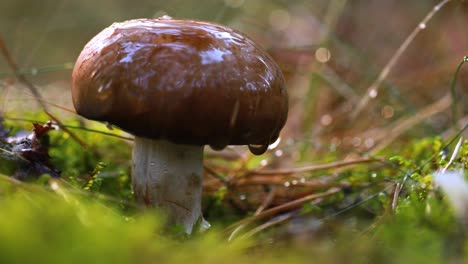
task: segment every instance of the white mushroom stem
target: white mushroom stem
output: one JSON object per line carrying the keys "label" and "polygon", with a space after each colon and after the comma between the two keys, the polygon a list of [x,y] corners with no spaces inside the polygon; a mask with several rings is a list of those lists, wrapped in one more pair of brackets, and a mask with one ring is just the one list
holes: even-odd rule
{"label": "white mushroom stem", "polygon": [[194,225],[199,221],[203,221],[201,210],[202,181],[203,167],[203,146],[185,145],[174,144],[164,140],[153,140],[140,137],[135,138],[133,157],[133,187],[137,201],[152,207],[160,208],[167,212],[169,219],[169,223],[183,226],[188,234],[192,232]]}

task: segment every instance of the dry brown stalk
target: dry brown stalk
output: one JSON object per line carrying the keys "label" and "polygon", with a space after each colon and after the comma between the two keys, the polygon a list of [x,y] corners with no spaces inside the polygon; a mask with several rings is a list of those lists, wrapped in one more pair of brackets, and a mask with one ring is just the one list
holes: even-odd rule
{"label": "dry brown stalk", "polygon": [[340,192],[342,188],[332,188],[325,192],[320,193],[316,194],[311,194],[303,197],[283,204],[275,207],[271,208],[251,217],[245,218],[227,227],[225,231],[231,230],[241,225],[246,225],[252,222],[273,216],[283,212],[290,211],[301,207],[304,203],[323,198],[331,196]]}
{"label": "dry brown stalk", "polygon": [[351,119],[355,119],[360,113],[368,103],[370,99],[376,96],[381,85],[395,65],[398,60],[411,43],[421,31],[425,29],[427,24],[436,13],[451,0],[442,0],[441,2],[432,8],[432,9],[421,21],[413,30],[404,41],[396,51],[388,62],[382,70],[376,80],[372,83],[356,106],[355,110],[351,114]]}
{"label": "dry brown stalk", "polygon": [[288,175],[292,174],[308,172],[324,170],[339,168],[343,167],[348,166],[366,163],[378,162],[382,160],[375,158],[359,158],[357,159],[333,162],[325,164],[313,165],[303,167],[286,169],[278,169],[266,170],[252,171],[248,172],[247,176],[258,175]]}

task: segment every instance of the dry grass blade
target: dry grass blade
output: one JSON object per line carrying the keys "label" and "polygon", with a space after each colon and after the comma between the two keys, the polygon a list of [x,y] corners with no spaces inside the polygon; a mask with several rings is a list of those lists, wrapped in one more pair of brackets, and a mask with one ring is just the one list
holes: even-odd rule
{"label": "dry grass blade", "polygon": [[[257,209],[254,215],[255,216],[260,214],[266,208],[271,204],[276,193],[276,188],[273,187],[266,197],[262,203]],[[246,224],[244,224],[236,227],[232,232],[228,239],[228,241],[231,241],[236,235],[236,234],[246,226]]]}
{"label": "dry grass blade", "polygon": [[61,105],[54,103],[49,100],[44,99],[42,98],[38,98],[31,94],[26,94],[28,95],[32,97],[33,97],[34,100],[42,102],[45,104],[46,104],[59,109],[73,114],[77,114],[75,110],[71,109]]}
{"label": "dry grass blade", "polygon": [[302,206],[304,203],[323,198],[331,196],[340,192],[342,188],[332,188],[325,192],[316,194],[311,194],[303,197],[283,204],[269,209],[251,217],[246,218],[231,225],[226,228],[226,231],[232,230],[238,226],[242,225],[246,225],[252,222],[259,220],[276,215],[276,214],[296,209]]}
{"label": "dry grass blade", "polygon": [[432,9],[424,18],[413,30],[397,50],[382,70],[375,81],[369,87],[366,92],[357,105],[355,109],[351,114],[351,119],[355,119],[360,113],[368,103],[370,99],[374,97],[378,94],[378,90],[382,83],[387,77],[390,72],[393,68],[398,60],[401,56],[418,34],[421,31],[426,28],[426,25],[435,14],[445,5],[452,0],[443,0]]}
{"label": "dry grass blade", "polygon": [[292,214],[287,214],[283,216],[271,221],[269,221],[263,224],[256,227],[249,231],[244,234],[243,234],[242,238],[247,238],[252,236],[272,226],[277,225],[286,221],[292,218]]}
{"label": "dry grass blade", "polygon": [[262,170],[249,172],[248,175],[287,175],[299,173],[317,171],[338,168],[348,166],[365,163],[377,162],[382,161],[376,158],[362,158],[358,159],[344,161],[339,161],[325,164],[305,166],[305,167],[286,169]]}
{"label": "dry grass blade", "polygon": [[460,137],[460,138],[455,148],[449,161],[445,167],[440,171],[443,173],[447,171],[447,170],[453,162],[460,151],[461,146],[463,142],[463,137]]}
{"label": "dry grass blade", "polygon": [[424,121],[428,118],[449,108],[452,102],[451,98],[449,94],[448,94],[436,102],[424,108],[414,115],[403,119],[396,122],[392,129],[386,129],[386,132],[380,136],[382,140],[374,147],[370,150],[371,153],[375,153],[384,148],[393,142],[397,138],[402,134],[419,123]]}
{"label": "dry grass blade", "polygon": [[232,185],[236,187],[239,187],[251,185],[271,185],[284,186],[285,182],[291,181],[295,182],[291,185],[298,187],[300,186],[308,188],[306,189],[314,190],[335,187],[345,187],[349,186],[349,183],[331,182],[329,180],[319,179],[316,180],[298,181],[296,177],[289,177],[285,178],[283,174],[281,177],[276,177],[272,175],[257,175],[254,177],[241,178],[238,180],[233,182]]}

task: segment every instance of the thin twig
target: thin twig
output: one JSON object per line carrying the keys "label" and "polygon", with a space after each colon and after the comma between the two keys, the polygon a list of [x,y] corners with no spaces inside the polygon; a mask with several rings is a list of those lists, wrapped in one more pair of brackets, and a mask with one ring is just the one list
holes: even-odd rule
{"label": "thin twig", "polygon": [[458,124],[457,102],[456,85],[458,74],[462,66],[465,62],[468,62],[468,56],[464,56],[463,60],[459,63],[453,76],[451,83],[450,89],[453,103],[452,104],[452,119],[453,125],[455,129],[459,129],[460,128]]}
{"label": "thin twig", "polygon": [[213,170],[209,167],[205,165],[203,167],[205,171],[221,182],[225,185],[228,185],[229,183],[229,181],[225,178]]}
{"label": "thin twig", "polygon": [[[263,201],[262,203],[257,209],[254,215],[258,215],[267,207],[271,204],[276,193],[276,189],[274,186],[270,191],[267,196]],[[231,241],[236,235],[238,233],[247,225],[245,224],[241,224],[243,225],[240,225],[232,231],[231,235],[229,236],[228,241]]]}
{"label": "thin twig", "polygon": [[286,221],[292,218],[293,214],[292,213],[288,213],[286,214],[281,216],[276,219],[269,221],[256,227],[242,235],[241,239],[242,238],[248,238],[272,226],[277,225]]}
{"label": "thin twig", "polygon": [[[26,95],[31,96],[34,100],[41,101],[46,104],[59,109],[73,114],[77,114],[75,110],[52,102],[49,100],[44,99],[42,98],[38,98],[31,94],[27,93],[26,94]],[[22,99],[25,100],[31,100],[29,99]],[[18,99],[17,101],[19,101]]]}
{"label": "thin twig", "polygon": [[[18,71],[22,74],[27,75],[35,75],[45,73],[61,71],[68,71],[72,69],[73,67],[73,63],[71,62],[66,62],[66,63],[41,67],[37,67],[25,69],[21,69]],[[0,78],[8,77],[10,76],[14,76],[14,73],[8,72],[0,72]]]}
{"label": "thin twig", "polygon": [[269,209],[262,212],[257,215],[243,219],[227,227],[226,230],[231,230],[235,228],[240,225],[245,225],[255,221],[270,217],[279,213],[295,209],[301,207],[304,203],[312,201],[318,199],[323,198],[339,193],[341,190],[341,188],[332,188],[325,192],[316,194],[311,194],[298,199],[283,204]]}
{"label": "thin twig", "polygon": [[286,178],[281,175],[281,177],[277,177],[270,175],[256,175],[253,177],[244,177],[237,180],[232,183],[232,185],[238,187],[252,185],[275,185],[284,186],[285,182],[292,182],[291,185],[292,186],[300,187],[298,186],[307,187],[310,189],[321,189],[335,187],[345,187],[349,186],[349,183],[343,182],[331,182],[328,180],[317,179],[304,181],[299,180],[296,178],[289,178],[291,177]]}
{"label": "thin twig", "polygon": [[[134,141],[134,137],[127,137],[112,133],[90,128],[79,126],[66,125],[62,124],[62,127],[65,127],[70,129],[74,129],[83,130],[81,131],[96,133],[108,136],[119,138],[128,141]],[[31,119],[21,118],[17,118],[5,116],[4,115],[3,119],[8,120],[19,121],[33,123],[33,122],[40,123],[44,123],[47,121],[40,121]]]}
{"label": "thin twig", "polygon": [[337,168],[364,163],[378,162],[381,160],[374,158],[361,158],[347,161],[339,161],[325,164],[305,166],[305,167],[285,169],[278,169],[266,170],[254,171],[248,172],[248,175],[286,175],[299,173],[317,171]]}
{"label": "thin twig", "polygon": [[354,110],[351,115],[351,119],[354,120],[360,113],[368,103],[370,99],[377,96],[379,87],[386,78],[395,65],[398,60],[411,43],[414,40],[418,33],[425,29],[427,24],[434,15],[445,5],[452,0],[443,0],[438,4],[432,8],[432,9],[424,18],[413,30],[397,50],[385,66],[380,73],[378,77],[370,86],[359,102]]}
{"label": "thin twig", "polygon": [[43,110],[58,126],[83,147],[87,147],[87,144],[79,138],[67,128],[63,126],[63,124],[54,114],[50,113],[47,106],[43,101],[43,97],[38,90],[19,70],[17,65],[11,56],[5,44],[4,40],[0,36],[0,50],[3,56],[6,60],[8,65],[15,75],[16,78],[21,82],[28,88],[35,98],[38,98],[37,102],[39,103]]}

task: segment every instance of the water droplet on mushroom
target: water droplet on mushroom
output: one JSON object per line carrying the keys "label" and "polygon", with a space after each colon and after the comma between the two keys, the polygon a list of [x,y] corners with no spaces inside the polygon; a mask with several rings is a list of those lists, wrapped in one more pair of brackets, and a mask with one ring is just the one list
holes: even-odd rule
{"label": "water droplet on mushroom", "polygon": [[52,181],[50,184],[50,188],[55,191],[56,190],[58,190],[59,186],[57,182],[56,181]]}
{"label": "water droplet on mushroom", "polygon": [[268,144],[249,144],[248,147],[251,153],[255,155],[261,155],[266,152],[266,151],[268,148]]}
{"label": "water droplet on mushroom", "polygon": [[105,122],[106,128],[110,130],[113,130],[113,125],[111,123],[107,122]]}
{"label": "water droplet on mushroom", "polygon": [[164,19],[168,20],[172,19],[172,17],[168,15],[164,15],[158,18],[160,19]]}
{"label": "water droplet on mushroom", "polygon": [[99,87],[97,92],[100,93],[104,92],[106,90],[111,86],[112,82],[112,81],[110,82],[105,84],[100,86],[101,87]]}
{"label": "water droplet on mushroom", "polygon": [[269,151],[270,150],[274,149],[278,146],[281,141],[281,139],[282,138],[278,137],[277,138],[273,143],[268,146]]}
{"label": "water droplet on mushroom", "polygon": [[222,150],[223,149],[228,145],[226,144],[211,144],[210,146],[213,150],[218,151]]}

